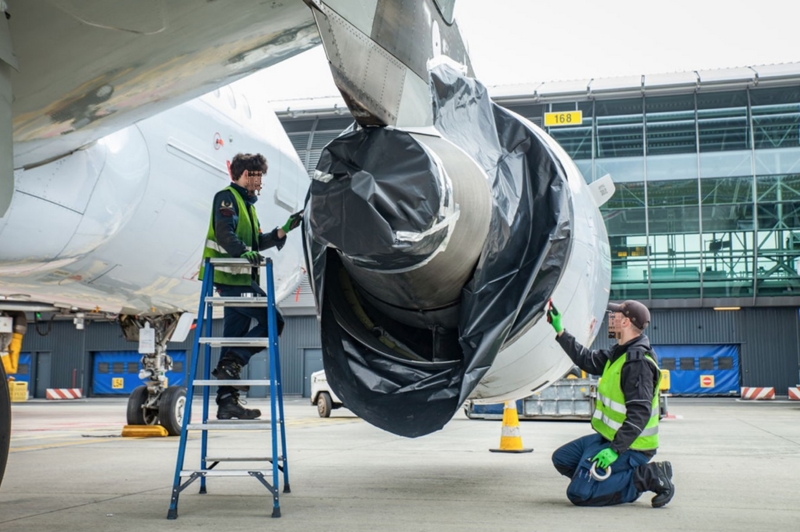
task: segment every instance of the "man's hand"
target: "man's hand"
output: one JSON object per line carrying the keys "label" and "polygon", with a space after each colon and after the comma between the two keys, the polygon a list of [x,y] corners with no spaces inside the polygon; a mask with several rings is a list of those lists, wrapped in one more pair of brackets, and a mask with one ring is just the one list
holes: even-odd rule
{"label": "man's hand", "polygon": [[252,266],[256,266],[260,265],[262,257],[260,256],[258,252],[254,251],[248,251],[240,255],[240,258],[244,258],[248,260]]}
{"label": "man's hand", "polygon": [[561,323],[562,316],[553,304],[551,299],[548,304],[547,316],[547,320],[553,327],[557,334],[560,334],[563,330]]}
{"label": "man's hand", "polygon": [[619,455],[615,451],[610,448],[606,448],[597,453],[592,459],[592,461],[597,463],[597,466],[603,469],[606,469],[618,459]]}
{"label": "man's hand", "polygon": [[303,219],[303,210],[293,214],[289,217],[287,221],[281,228],[284,232],[288,234],[292,230],[299,226]]}

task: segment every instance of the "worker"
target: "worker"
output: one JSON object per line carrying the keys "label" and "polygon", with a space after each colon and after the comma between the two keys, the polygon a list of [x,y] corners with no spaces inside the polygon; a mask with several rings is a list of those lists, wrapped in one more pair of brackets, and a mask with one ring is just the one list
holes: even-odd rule
{"label": "worker", "polygon": [[[656,362],[656,355],[644,331],[650,322],[650,311],[640,302],[629,300],[619,304],[609,303],[608,308],[608,338],[614,338],[617,344],[608,350],[588,350],[562,327],[562,316],[550,301],[546,317],[557,333],[557,341],[577,366],[589,374],[601,376],[592,424],[595,433],[577,439],[562,446],[553,453],[552,460],[556,470],[571,479],[566,495],[572,503],[579,506],[604,506],[636,501],[645,491],[656,492],[651,501],[652,507],[663,507],[674,497],[671,462],[650,462],[659,445],[659,391],[660,371]],[[597,480],[606,474],[609,478]]]}
{"label": "worker", "polygon": [[[274,229],[268,233],[262,233],[254,205],[262,187],[262,178],[268,171],[267,161],[262,154],[240,154],[235,155],[229,166],[231,185],[217,193],[214,198],[210,223],[203,255],[203,265],[206,258],[246,258],[250,265],[221,265],[214,268],[214,285],[220,297],[242,297],[246,294],[266,296],[259,283],[259,266],[264,258],[257,252],[273,247],[282,248],[286,241],[286,235],[302,222],[302,211],[291,215],[283,226]],[[264,307],[242,307],[224,306],[223,337],[263,338],[268,336],[268,320]],[[238,391],[247,391],[247,386],[218,386],[216,401],[218,406],[217,419],[255,419],[261,416],[260,410],[243,408]],[[264,347],[230,347],[222,352],[218,363],[212,373],[215,378],[222,380],[240,380],[242,369],[254,354],[261,351]],[[282,316],[278,313],[278,335],[285,325]],[[251,328],[252,320],[256,320],[256,324]],[[204,273],[201,266],[200,280]]]}
{"label": "worker", "polygon": [[[24,336],[27,330],[27,318],[24,311],[5,311],[6,317],[12,318],[12,332],[6,350],[0,352],[0,360],[2,360],[3,367],[7,375],[17,374],[18,370],[18,366],[22,342]],[[0,342],[0,350],[4,346]]]}

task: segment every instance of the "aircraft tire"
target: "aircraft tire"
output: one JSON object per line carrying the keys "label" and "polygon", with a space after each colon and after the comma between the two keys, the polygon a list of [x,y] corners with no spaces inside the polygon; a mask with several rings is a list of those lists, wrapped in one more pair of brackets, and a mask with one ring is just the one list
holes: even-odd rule
{"label": "aircraft tire", "polygon": [[11,410],[9,388],[8,390],[7,379],[4,369],[0,363],[0,459],[0,484],[2,484],[5,469],[9,452],[11,427]]}
{"label": "aircraft tire", "polygon": [[332,401],[330,395],[326,392],[320,392],[320,393],[317,399],[317,405],[318,413],[321,418],[326,418],[330,417],[332,409]]}
{"label": "aircraft tire", "polygon": [[132,391],[128,401],[127,410],[127,423],[130,425],[153,425],[157,424],[158,420],[157,412],[150,410],[146,413],[141,407],[148,398],[147,386],[141,385]]}
{"label": "aircraft tire", "polygon": [[186,403],[186,389],[181,386],[170,386],[163,392],[159,405],[159,416],[160,424],[165,427],[171,436],[180,435],[182,427],[183,419]]}

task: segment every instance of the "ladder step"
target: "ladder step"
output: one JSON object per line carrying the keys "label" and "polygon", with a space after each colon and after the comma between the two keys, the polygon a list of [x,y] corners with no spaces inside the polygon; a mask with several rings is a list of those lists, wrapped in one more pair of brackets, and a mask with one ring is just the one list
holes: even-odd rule
{"label": "ladder step", "polygon": [[190,423],[187,427],[188,430],[271,430],[271,422],[268,420],[218,420],[214,421],[210,420],[206,423]]}
{"label": "ladder step", "polygon": [[271,469],[241,470],[218,470],[214,469],[212,470],[183,470],[179,473],[181,477],[187,477],[197,473],[207,477],[214,476],[221,477],[251,476],[251,471],[260,473],[266,476],[271,472]]}
{"label": "ladder step", "polygon": [[221,380],[213,379],[211,380],[194,380],[193,383],[196,386],[237,386],[241,385],[254,386],[263,386],[270,387],[270,381],[262,379],[252,379],[230,380]]}
{"label": "ladder step", "polygon": [[[261,457],[206,457],[206,462],[241,462],[264,461],[271,462],[273,461],[272,457],[267,457],[263,456]],[[282,461],[284,457],[279,457],[277,461]]]}
{"label": "ladder step", "polygon": [[245,307],[262,307],[266,308],[268,302],[266,297],[206,297],[205,302],[213,306],[219,306],[226,307],[224,306]]}
{"label": "ladder step", "polygon": [[247,347],[268,347],[270,343],[269,338],[237,338],[215,337],[200,337],[199,343],[204,344],[208,344],[214,347],[224,346]]}

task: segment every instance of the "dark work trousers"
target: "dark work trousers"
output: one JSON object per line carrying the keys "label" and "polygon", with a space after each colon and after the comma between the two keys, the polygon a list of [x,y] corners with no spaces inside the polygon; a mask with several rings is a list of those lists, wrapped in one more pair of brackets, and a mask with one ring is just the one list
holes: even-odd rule
{"label": "dark work trousers", "polygon": [[[224,306],[223,337],[268,338],[268,317],[266,305],[257,307],[242,307]],[[247,292],[259,297],[266,297],[265,292],[255,285],[251,286],[216,285],[216,290],[221,297],[240,297]],[[232,358],[244,366],[248,364],[251,357],[265,348],[262,347],[227,347],[223,352],[220,358]],[[234,391],[234,388],[227,386],[219,386],[216,397],[221,397]],[[285,323],[279,311],[277,317],[278,334],[282,333]],[[253,320],[257,320],[254,326]]]}
{"label": "dark work trousers", "polygon": [[[641,494],[634,485],[634,469],[648,462],[650,458],[641,452],[629,450],[624,453],[611,465],[612,473],[606,481],[597,481],[590,476],[591,460],[600,450],[609,447],[609,442],[599,434],[595,433],[574,440],[557,449],[552,456],[553,465],[563,475],[572,479],[567,489],[567,497],[574,504],[580,506],[605,506],[636,501]],[[598,468],[598,474],[605,475],[604,471]]]}

